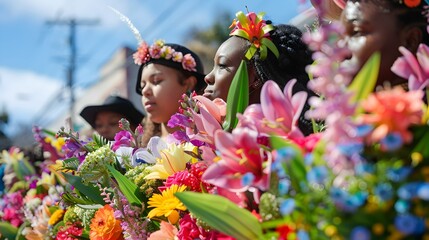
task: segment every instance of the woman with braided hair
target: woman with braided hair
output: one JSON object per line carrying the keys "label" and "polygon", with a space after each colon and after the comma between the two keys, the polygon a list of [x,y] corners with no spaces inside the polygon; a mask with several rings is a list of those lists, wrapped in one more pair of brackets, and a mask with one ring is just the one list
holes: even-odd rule
{"label": "woman with braided hair", "polygon": [[[247,64],[249,80],[249,104],[260,103],[260,94],[263,84],[268,80],[274,80],[282,90],[290,79],[297,79],[297,83],[294,86],[293,93],[300,91],[307,91],[311,96],[315,94],[306,88],[309,78],[306,72],[306,66],[312,63],[312,54],[305,43],[301,40],[302,32],[297,28],[291,25],[279,24],[281,25],[272,26],[270,21],[266,21],[266,25],[271,25],[273,29],[266,33],[266,34],[277,50],[267,49],[266,54],[254,54],[249,60],[248,56],[249,50],[254,43],[244,37],[231,33],[231,37],[224,42],[218,49],[214,58],[214,67],[212,71],[206,75],[205,80],[208,85],[205,90],[204,96],[211,99],[220,98],[226,101],[230,85],[235,74],[242,60],[247,59]],[[301,130],[304,134],[308,134],[312,132],[311,122],[304,118],[302,113],[299,121],[299,125]],[[306,105],[303,114],[308,109],[308,105]]]}

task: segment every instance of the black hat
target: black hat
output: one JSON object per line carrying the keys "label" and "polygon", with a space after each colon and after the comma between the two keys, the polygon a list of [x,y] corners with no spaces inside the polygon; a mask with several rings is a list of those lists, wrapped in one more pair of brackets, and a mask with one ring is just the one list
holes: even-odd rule
{"label": "black hat", "polygon": [[118,96],[109,96],[102,105],[94,105],[85,107],[80,113],[80,116],[84,118],[94,129],[95,127],[95,121],[96,117],[99,112],[115,112],[123,115],[130,123],[138,125],[142,120],[144,116],[140,111],[136,109],[132,103],[128,100]]}
{"label": "black hat", "polygon": [[141,96],[141,88],[140,84],[143,68],[150,63],[154,63],[159,64],[189,73],[197,78],[197,82],[195,87],[195,91],[198,92],[202,91],[206,87],[206,83],[204,79],[205,78],[204,69],[202,62],[196,53],[185,47],[177,44],[165,43],[164,46],[169,46],[177,52],[180,52],[184,55],[189,54],[194,58],[196,65],[195,67],[196,71],[190,71],[184,69],[181,62],[176,62],[171,59],[159,58],[151,58],[146,62],[140,66],[137,79],[136,86],[136,92]]}

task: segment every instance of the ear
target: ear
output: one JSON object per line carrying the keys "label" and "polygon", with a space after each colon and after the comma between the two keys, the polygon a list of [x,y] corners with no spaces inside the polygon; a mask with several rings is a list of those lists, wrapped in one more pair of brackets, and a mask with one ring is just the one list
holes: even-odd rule
{"label": "ear", "polygon": [[408,27],[410,28],[405,28],[403,34],[403,40],[402,42],[404,47],[414,53],[417,52],[418,47],[420,43],[422,43],[423,34],[421,29],[417,27]]}
{"label": "ear", "polygon": [[196,85],[198,80],[197,79],[195,76],[191,76],[189,77],[185,80],[185,84],[186,86],[188,91],[192,91],[195,90]]}

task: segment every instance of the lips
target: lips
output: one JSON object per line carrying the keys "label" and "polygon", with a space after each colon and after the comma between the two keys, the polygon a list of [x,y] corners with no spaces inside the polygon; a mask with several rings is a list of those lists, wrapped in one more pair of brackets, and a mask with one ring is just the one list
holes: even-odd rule
{"label": "lips", "polygon": [[154,101],[148,101],[144,103],[144,106],[145,110],[149,112],[149,111],[153,110],[156,104]]}
{"label": "lips", "polygon": [[211,90],[205,90],[203,96],[212,100],[213,100],[213,93],[215,93]]}

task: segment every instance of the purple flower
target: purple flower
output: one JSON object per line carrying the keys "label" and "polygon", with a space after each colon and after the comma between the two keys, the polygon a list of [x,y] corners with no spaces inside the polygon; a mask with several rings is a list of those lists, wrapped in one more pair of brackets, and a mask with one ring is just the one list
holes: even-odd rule
{"label": "purple flower", "polygon": [[395,218],[395,227],[401,232],[406,235],[416,234],[420,234],[424,232],[425,224],[424,219],[408,214],[403,214],[405,215],[400,215]]}
{"label": "purple flower", "polygon": [[429,183],[421,183],[421,184],[418,189],[417,192],[417,196],[422,199],[427,201],[428,199],[429,201]]}
{"label": "purple flower", "polygon": [[167,124],[168,127],[173,128],[179,127],[184,128],[191,127],[190,122],[191,124],[191,119],[190,121],[189,117],[188,117],[184,115],[179,113],[175,113],[174,116],[173,114]]}
{"label": "purple flower", "polygon": [[78,158],[81,163],[84,160],[87,153],[86,152],[84,149],[85,142],[80,141],[78,142],[73,138],[68,138],[62,148],[66,158],[70,158],[74,157]]}
{"label": "purple flower", "polygon": [[382,184],[378,184],[375,188],[375,194],[379,197],[384,201],[386,201],[390,200],[393,196],[393,191],[392,186],[388,183],[380,183]]}
{"label": "purple flower", "polygon": [[422,184],[417,182],[414,182],[406,184],[405,185],[399,188],[397,193],[400,198],[405,200],[409,200],[417,196],[417,194],[418,190],[421,185]]}
{"label": "purple flower", "polygon": [[411,167],[401,167],[399,168],[394,168],[388,169],[387,174],[387,178],[395,182],[398,182],[403,180],[411,173],[412,169]]}
{"label": "purple flower", "polygon": [[387,135],[386,136],[386,137],[382,139],[381,138],[380,144],[381,142],[381,148],[384,150],[389,151],[393,151],[398,149],[402,146],[404,141],[403,140],[400,134],[396,133],[391,133]]}
{"label": "purple flower", "polygon": [[178,141],[179,143],[182,142],[188,142],[190,141],[189,136],[185,133],[187,132],[181,131],[176,131],[172,134],[174,138],[174,139]]}
{"label": "purple flower", "polygon": [[116,134],[114,138],[115,142],[112,147],[112,150],[115,151],[120,147],[132,147],[132,143],[134,140],[134,139],[130,132],[123,130]]}
{"label": "purple flower", "polygon": [[370,231],[367,228],[360,226],[353,228],[352,232],[351,230],[350,239],[353,240],[369,240],[371,239],[371,235]]}

